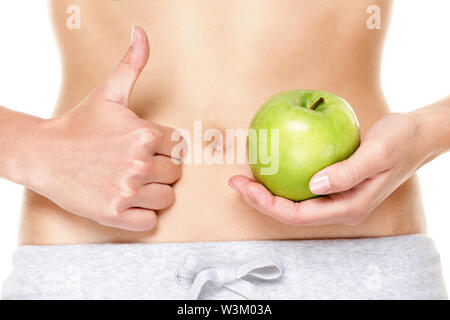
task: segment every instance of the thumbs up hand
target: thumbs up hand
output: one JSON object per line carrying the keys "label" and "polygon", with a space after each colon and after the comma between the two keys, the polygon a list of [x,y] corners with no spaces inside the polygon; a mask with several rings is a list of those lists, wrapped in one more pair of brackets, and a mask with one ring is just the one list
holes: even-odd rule
{"label": "thumbs up hand", "polygon": [[149,57],[149,46],[146,34],[143,29],[136,27],[133,31],[129,49],[111,76],[74,109],[56,118],[45,121],[43,132],[45,138],[40,141],[40,145],[45,151],[38,164],[29,188],[45,196],[64,209],[74,214],[94,220],[104,225],[134,231],[144,231],[153,229],[157,221],[156,211],[169,207],[175,200],[174,190],[171,185],[179,179],[181,174],[181,163],[171,156],[171,149],[180,142],[171,140],[173,129],[143,120],[128,108],[129,95]]}

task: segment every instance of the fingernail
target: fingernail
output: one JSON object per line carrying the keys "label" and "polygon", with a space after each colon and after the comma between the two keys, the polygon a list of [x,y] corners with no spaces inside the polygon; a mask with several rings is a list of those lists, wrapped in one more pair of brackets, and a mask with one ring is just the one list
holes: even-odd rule
{"label": "fingernail", "polygon": [[312,193],[317,194],[325,194],[330,191],[331,187],[329,179],[327,175],[323,175],[312,179],[310,183],[310,189]]}
{"label": "fingernail", "polygon": [[130,47],[133,47],[135,42],[136,33],[135,31],[135,27],[134,24],[131,32],[130,43]]}

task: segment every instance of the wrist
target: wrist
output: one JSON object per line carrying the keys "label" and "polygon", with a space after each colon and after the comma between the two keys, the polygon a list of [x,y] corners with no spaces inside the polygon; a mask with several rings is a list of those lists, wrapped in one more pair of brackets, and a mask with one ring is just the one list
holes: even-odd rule
{"label": "wrist", "polygon": [[16,130],[13,136],[14,140],[9,150],[8,163],[6,167],[6,178],[11,181],[25,186],[31,188],[35,186],[38,178],[42,160],[47,152],[46,147],[44,130],[47,120],[29,115],[25,115],[20,120]]}
{"label": "wrist", "polygon": [[423,159],[423,164],[450,150],[450,130],[448,124],[450,121],[450,111],[448,101],[443,100],[443,101],[430,106],[409,112],[408,115],[413,119],[416,130],[416,138],[418,150],[421,154]]}

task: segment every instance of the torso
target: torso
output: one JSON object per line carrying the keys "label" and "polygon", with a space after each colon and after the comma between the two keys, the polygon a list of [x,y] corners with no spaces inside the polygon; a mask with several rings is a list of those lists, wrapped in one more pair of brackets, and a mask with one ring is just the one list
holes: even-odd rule
{"label": "torso", "polygon": [[[380,86],[380,65],[384,38],[388,27],[391,1],[376,1],[381,9],[381,29],[368,30],[366,9],[373,1],[343,1],[211,0],[174,1],[52,0],[49,5],[62,55],[63,82],[55,113],[60,114],[72,108],[85,98],[91,90],[108,77],[126,49],[132,24],[142,26],[149,34],[151,53],[150,61],[137,84],[130,101],[131,108],[142,118],[176,128],[192,129],[194,120],[201,120],[204,128],[246,128],[259,106],[272,95],[285,89],[318,89],[333,92],[348,100],[359,118],[362,134],[376,121],[389,111]],[[48,200],[28,190],[26,192],[20,236],[20,244],[49,244],[127,242],[219,241],[243,240],[372,237],[426,232],[418,183],[415,177],[407,181],[379,206],[364,223],[356,227],[334,225],[318,227],[295,227],[284,225],[249,208],[227,184],[228,178],[235,174],[251,174],[246,164],[192,164],[183,166],[183,177],[175,184],[176,201],[173,206],[159,213],[158,227],[150,232],[134,233],[106,227],[64,211]],[[81,30],[66,29],[66,8],[73,3],[81,7]]]}

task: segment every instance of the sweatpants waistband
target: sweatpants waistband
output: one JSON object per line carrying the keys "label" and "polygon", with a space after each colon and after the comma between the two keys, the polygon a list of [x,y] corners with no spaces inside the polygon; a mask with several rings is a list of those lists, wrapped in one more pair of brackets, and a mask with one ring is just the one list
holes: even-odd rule
{"label": "sweatpants waistband", "polygon": [[247,241],[145,244],[93,244],[50,246],[24,246],[17,249],[13,259],[13,271],[3,286],[2,299],[447,299],[439,255],[431,238],[425,235],[415,235],[375,238],[329,240]]}

